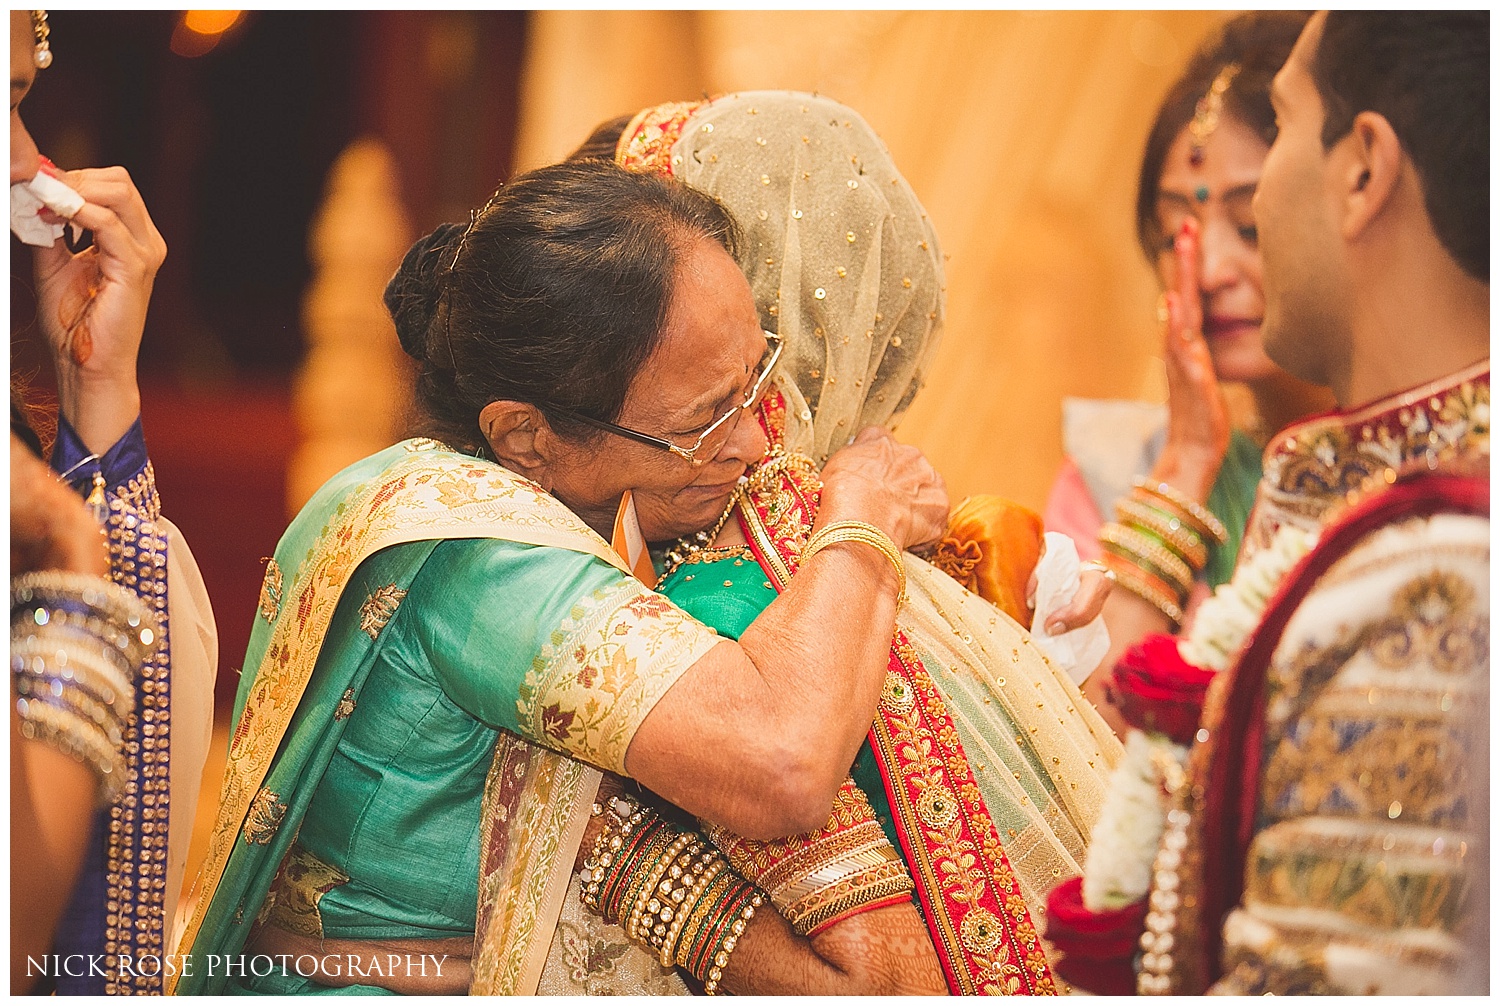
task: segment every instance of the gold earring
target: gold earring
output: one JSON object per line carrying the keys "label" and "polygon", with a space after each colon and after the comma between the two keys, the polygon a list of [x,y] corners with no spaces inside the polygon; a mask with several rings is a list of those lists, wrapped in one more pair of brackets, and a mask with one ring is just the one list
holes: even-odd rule
{"label": "gold earring", "polygon": [[45,69],[51,65],[53,57],[50,48],[50,31],[46,10],[31,10],[30,15],[35,42],[33,55],[34,65],[39,69]]}

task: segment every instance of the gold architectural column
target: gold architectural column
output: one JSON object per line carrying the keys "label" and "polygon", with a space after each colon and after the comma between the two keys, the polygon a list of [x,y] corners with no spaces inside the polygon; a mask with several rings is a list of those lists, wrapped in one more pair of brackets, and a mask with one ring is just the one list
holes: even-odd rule
{"label": "gold architectural column", "polygon": [[395,271],[412,239],[394,162],[383,143],[364,138],[348,146],[331,169],[325,199],[309,235],[313,277],[303,300],[303,321],[308,347],[295,379],[294,410],[301,437],[288,472],[288,514],[295,514],[323,482],[346,466],[397,441],[410,399],[410,371],[381,298],[386,284]]}

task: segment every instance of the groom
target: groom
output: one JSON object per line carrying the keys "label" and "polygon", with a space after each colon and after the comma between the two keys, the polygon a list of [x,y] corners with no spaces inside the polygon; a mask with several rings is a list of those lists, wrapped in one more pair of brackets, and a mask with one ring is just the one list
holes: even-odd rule
{"label": "groom", "polygon": [[[1488,484],[1489,422],[1488,13],[1323,13],[1313,16],[1271,89],[1280,132],[1266,160],[1255,202],[1267,303],[1262,332],[1269,356],[1296,376],[1332,387],[1341,409],[1285,430],[1271,446],[1240,564],[1242,569],[1288,525],[1318,533],[1318,543],[1280,584],[1229,668],[1212,679],[1185,773],[1166,773],[1171,811],[1156,859],[1136,965],[1139,992],[1176,994],[1397,994],[1487,992]],[[1116,951],[1086,933],[1069,947],[1075,985]],[[1088,925],[1098,935],[1109,921],[1098,915]]]}

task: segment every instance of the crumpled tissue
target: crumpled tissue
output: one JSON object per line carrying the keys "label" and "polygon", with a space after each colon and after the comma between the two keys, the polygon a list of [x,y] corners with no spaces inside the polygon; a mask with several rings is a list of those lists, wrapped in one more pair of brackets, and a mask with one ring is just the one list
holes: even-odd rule
{"label": "crumpled tissue", "polygon": [[1080,588],[1080,560],[1075,543],[1067,535],[1048,531],[1044,536],[1045,552],[1035,569],[1037,579],[1036,602],[1031,629],[1033,643],[1067,672],[1075,684],[1081,684],[1098,666],[1108,651],[1111,639],[1101,615],[1081,627],[1053,637],[1045,632],[1046,620],[1055,612],[1070,603]]}
{"label": "crumpled tissue", "polygon": [[34,178],[11,185],[10,208],[10,223],[12,232],[26,244],[41,247],[51,246],[62,236],[66,225],[62,223],[47,223],[37,214],[45,207],[63,218],[70,218],[82,208],[85,201],[78,193],[64,183],[40,170]]}

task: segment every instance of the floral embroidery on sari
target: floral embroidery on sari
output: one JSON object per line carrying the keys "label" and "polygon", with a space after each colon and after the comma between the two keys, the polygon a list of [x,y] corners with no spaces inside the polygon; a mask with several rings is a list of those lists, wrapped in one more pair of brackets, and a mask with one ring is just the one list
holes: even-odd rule
{"label": "floral embroidery on sari", "polygon": [[630,579],[600,590],[574,608],[540,651],[519,690],[517,705],[518,721],[524,734],[536,742],[625,775],[624,756],[636,730],[659,699],[697,659],[719,642],[719,636],[637,581]]}

